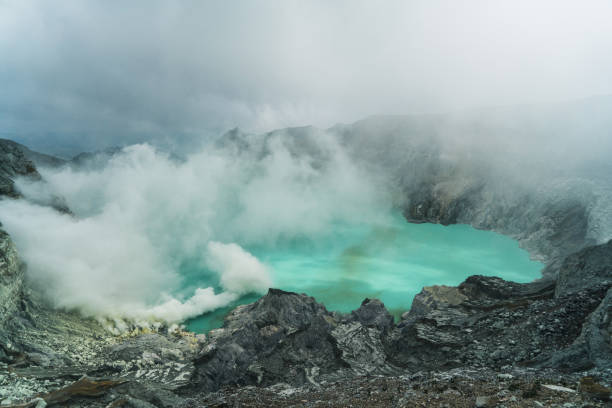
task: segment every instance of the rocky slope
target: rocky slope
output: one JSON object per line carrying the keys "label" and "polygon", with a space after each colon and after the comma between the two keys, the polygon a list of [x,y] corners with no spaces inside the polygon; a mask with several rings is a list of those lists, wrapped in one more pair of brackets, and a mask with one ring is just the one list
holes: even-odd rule
{"label": "rocky slope", "polygon": [[33,180],[40,180],[41,177],[32,161],[26,157],[21,145],[9,140],[4,139],[0,139],[0,195],[4,195],[10,197],[17,198],[21,196],[15,187],[14,182],[16,177],[24,177]]}
{"label": "rocky slope", "polygon": [[14,245],[6,232],[0,230],[0,359],[6,359],[12,350],[10,336],[7,328],[11,319],[18,314],[22,304],[24,289],[24,269],[19,259]]}
{"label": "rocky slope", "polygon": [[[279,401],[279,405],[310,401],[312,406],[324,405],[315,401],[331,400],[333,406],[343,406],[348,401],[385,406],[385,401],[394,401],[399,407],[419,400],[442,404],[461,395],[466,405],[480,395],[511,402],[516,406],[529,399],[546,399],[563,402],[597,401],[602,398],[576,392],[579,380],[587,375],[606,385],[612,380],[608,313],[601,311],[610,307],[610,284],[603,282],[591,290],[555,295],[555,286],[548,283],[515,284],[496,278],[473,276],[456,288],[433,287],[424,289],[415,299],[415,306],[397,325],[379,300],[365,300],[359,309],[349,314],[332,313],[309,296],[272,289],[257,302],[237,308],[226,317],[225,326],[203,337],[178,332],[151,334],[135,333],[121,337],[105,335],[93,321],[87,329],[82,321],[62,328],[56,315],[51,327],[41,327],[39,339],[30,335],[37,330],[26,329],[28,348],[37,342],[56,342],[53,353],[64,361],[48,361],[52,349],[25,352],[26,360],[11,365],[3,390],[38,391],[42,397],[51,403],[63,387],[73,387],[60,392],[65,406],[195,406],[199,404],[226,406],[228,400],[256,403]],[[94,399],[83,396],[83,384],[71,385],[82,375],[87,375],[96,390],[104,384],[112,384]],[[528,392],[536,381],[573,390],[537,389],[531,396]],[[57,332],[53,339],[41,340],[44,332]],[[35,321],[47,321],[45,317],[38,315]],[[72,337],[63,333],[73,329]],[[83,336],[89,330],[95,336]]]}
{"label": "rocky slope", "polygon": [[[8,234],[0,233],[0,403],[5,406],[136,407],[217,406],[420,406],[523,406],[536,403],[570,407],[588,403],[596,407],[606,403],[612,378],[611,314],[612,304],[612,241],[593,246],[590,206],[571,194],[560,200],[558,194],[516,190],[518,199],[501,201],[502,194],[464,168],[430,159],[424,184],[411,178],[401,181],[410,200],[403,202],[408,219],[423,222],[469,222],[478,227],[498,230],[519,238],[524,246],[549,263],[546,278],[529,284],[517,284],[492,277],[472,276],[457,287],[428,286],[415,298],[411,309],[396,323],[380,301],[366,298],[358,309],[348,314],[332,313],[310,296],[273,289],[253,304],[238,307],[227,316],[222,328],[200,336],[161,326],[150,328],[126,326],[120,334],[108,332],[103,321],[84,319],[77,314],[49,309],[25,284],[23,268]],[[18,197],[13,181],[16,176],[39,177],[32,163],[9,143],[5,148],[3,173],[11,183],[4,195]],[[440,158],[433,147],[420,144],[411,151],[417,156]],[[303,139],[298,149],[311,149]],[[378,154],[369,150],[354,155]],[[419,169],[423,163],[409,163]]]}

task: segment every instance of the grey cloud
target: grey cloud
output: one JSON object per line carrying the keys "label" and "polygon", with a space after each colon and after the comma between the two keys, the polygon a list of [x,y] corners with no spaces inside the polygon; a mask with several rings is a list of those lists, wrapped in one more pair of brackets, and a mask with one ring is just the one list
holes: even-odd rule
{"label": "grey cloud", "polygon": [[16,139],[38,148],[70,154],[80,149],[96,149],[111,145],[148,141],[171,146],[197,144],[237,125],[253,132],[307,124],[322,126],[353,121],[371,114],[443,111],[488,105],[503,105],[578,98],[590,95],[612,93],[612,34],[608,19],[612,9],[610,2],[530,1],[491,2],[487,1],[390,1],[381,3],[364,1],[271,1],[251,2],[77,1],[47,2],[0,0],[0,136]]}

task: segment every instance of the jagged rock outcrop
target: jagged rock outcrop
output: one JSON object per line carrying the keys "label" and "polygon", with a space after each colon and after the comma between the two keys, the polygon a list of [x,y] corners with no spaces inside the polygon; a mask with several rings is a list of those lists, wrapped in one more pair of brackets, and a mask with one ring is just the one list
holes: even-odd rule
{"label": "jagged rock outcrop", "polygon": [[[506,365],[516,365],[558,367],[555,356],[578,341],[582,330],[590,324],[591,315],[602,303],[607,291],[607,286],[596,286],[574,294],[554,297],[555,281],[543,281],[526,284],[518,284],[491,277],[472,276],[456,288],[448,288],[442,291],[435,288],[426,288],[416,297],[414,302],[421,305],[405,316],[391,344],[395,364],[412,369],[420,367],[458,367],[468,365],[499,367]],[[592,359],[586,358],[580,365],[576,364],[571,369],[587,368],[598,364]]]}
{"label": "jagged rock outcrop", "polygon": [[383,343],[393,326],[393,318],[380,301],[366,299],[359,309],[347,315],[329,312],[311,297],[270,288],[267,295],[252,304],[239,307],[227,316],[223,328],[210,332],[210,340],[196,360],[197,371],[190,386],[199,391],[214,390],[227,385],[250,385],[266,386],[281,382],[297,385],[317,384],[324,379],[349,377],[349,375],[398,372],[388,362]]}
{"label": "jagged rock outcrop", "polygon": [[533,197],[534,193],[517,189],[517,196],[512,201],[494,189],[489,189],[484,181],[476,181],[462,189],[450,188],[454,181],[452,176],[435,184],[425,184],[409,193],[410,200],[404,212],[407,219],[412,222],[422,222],[439,223],[445,225],[460,223],[469,224],[477,228],[496,231],[513,237],[535,257],[547,264],[544,274],[549,277],[556,275],[562,261],[566,256],[594,243],[588,236],[589,214],[586,203],[576,199],[558,199],[554,197]]}
{"label": "jagged rock outcrop", "polygon": [[[611,318],[611,296],[610,292],[612,273],[609,262],[612,257],[612,244],[606,244],[589,247],[568,257],[563,264],[558,281],[542,280],[527,284],[518,284],[504,281],[498,278],[470,277],[457,288],[445,287],[425,288],[415,299],[411,310],[400,324],[402,335],[397,338],[398,358],[402,359],[402,346],[412,351],[423,343],[438,344],[457,348],[456,354],[451,348],[447,350],[447,359],[458,355],[457,365],[480,362],[488,366],[508,364],[523,364],[562,368],[568,370],[578,370],[595,366],[604,369],[612,365]],[[412,355],[409,351],[401,362],[423,364],[412,360]]]}
{"label": "jagged rock outcrop", "polygon": [[557,299],[570,298],[576,298],[599,287],[603,294],[603,299],[582,326],[580,335],[568,349],[560,350],[551,357],[550,364],[572,370],[583,367],[589,367],[594,365],[601,368],[612,368],[612,240],[606,244],[589,247],[566,258],[560,269],[556,292]]}
{"label": "jagged rock outcrop", "polygon": [[201,390],[213,390],[227,384],[244,385],[252,384],[269,385],[279,382],[316,383],[320,375],[334,372],[347,366],[341,358],[341,352],[331,332],[339,323],[336,316],[328,311],[311,297],[274,289],[270,289],[268,294],[253,304],[238,307],[227,316],[223,328],[210,332],[210,341],[196,360],[197,372],[192,385]]}
{"label": "jagged rock outcrop", "polygon": [[18,308],[23,295],[23,289],[24,269],[14,245],[8,234],[4,231],[0,229],[0,327]]}
{"label": "jagged rock outcrop", "polygon": [[559,296],[587,289],[594,286],[601,285],[612,285],[612,239],[606,244],[588,247],[581,251],[568,256],[562,263],[559,272],[556,289],[556,295]]}
{"label": "jagged rock outcrop", "polygon": [[15,352],[15,347],[12,340],[14,336],[10,329],[10,320],[15,319],[22,307],[24,292],[24,269],[13,243],[6,231],[0,230],[0,361],[7,359],[9,355]]}
{"label": "jagged rock outcrop", "polygon": [[24,177],[34,180],[42,179],[33,162],[26,157],[20,145],[7,139],[0,139],[0,195],[5,195],[10,197],[17,198],[21,196],[15,187],[14,179],[17,177]]}

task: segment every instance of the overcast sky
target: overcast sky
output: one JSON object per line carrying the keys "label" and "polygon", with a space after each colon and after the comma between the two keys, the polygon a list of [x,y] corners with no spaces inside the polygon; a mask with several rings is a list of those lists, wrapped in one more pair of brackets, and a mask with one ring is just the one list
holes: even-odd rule
{"label": "overcast sky", "polygon": [[254,133],[287,126],[307,125],[328,126],[338,122],[351,122],[372,114],[444,111],[482,106],[555,101],[612,93],[612,1],[518,1],[408,1],[290,1],[106,1],[66,0],[58,1],[0,0],[0,137],[13,138],[43,150],[67,153],[146,140],[169,144],[183,144],[210,137],[236,126]]}

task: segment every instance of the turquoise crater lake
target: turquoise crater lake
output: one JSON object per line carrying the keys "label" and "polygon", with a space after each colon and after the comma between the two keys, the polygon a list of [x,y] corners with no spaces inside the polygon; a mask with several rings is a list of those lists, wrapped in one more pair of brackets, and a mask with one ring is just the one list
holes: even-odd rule
{"label": "turquoise crater lake", "polygon": [[[396,317],[410,308],[413,298],[424,286],[437,285],[457,285],[471,275],[492,275],[518,282],[527,282],[539,278],[543,264],[530,260],[528,253],[519,247],[517,241],[495,232],[478,230],[466,225],[413,224],[406,222],[400,214],[395,214],[386,222],[374,224],[349,224],[341,223],[331,226],[329,233],[315,239],[304,237],[291,239],[274,245],[243,246],[271,269],[274,287],[289,291],[308,294],[324,304],[328,310],[347,312],[358,308],[364,298],[379,298]],[[235,306],[255,301],[259,295],[248,295],[229,306],[186,321],[187,329],[197,332],[204,332],[222,325],[224,315]],[[203,275],[192,272],[187,274],[190,287],[212,284],[194,277]]]}

